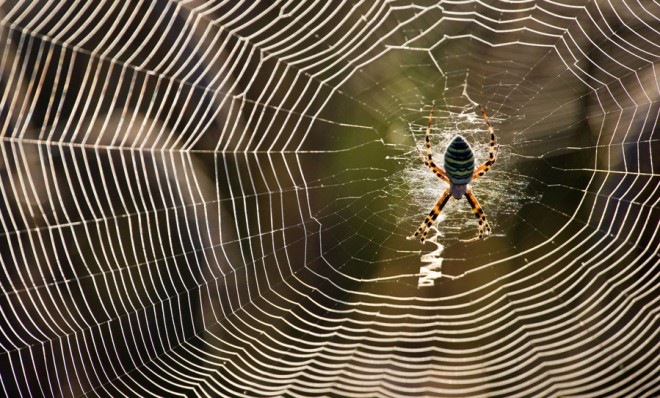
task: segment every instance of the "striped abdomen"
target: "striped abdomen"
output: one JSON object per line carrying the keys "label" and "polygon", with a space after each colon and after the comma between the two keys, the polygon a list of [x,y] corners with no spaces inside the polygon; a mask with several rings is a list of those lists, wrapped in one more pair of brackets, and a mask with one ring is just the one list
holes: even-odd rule
{"label": "striped abdomen", "polygon": [[456,136],[449,145],[444,156],[444,164],[445,170],[452,184],[467,184],[471,181],[474,171],[474,155],[468,143],[460,136]]}

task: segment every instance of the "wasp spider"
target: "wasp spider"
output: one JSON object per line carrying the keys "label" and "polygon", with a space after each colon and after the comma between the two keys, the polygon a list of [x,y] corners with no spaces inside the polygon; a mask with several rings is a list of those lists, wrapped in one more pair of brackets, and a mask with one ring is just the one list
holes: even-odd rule
{"label": "wasp spider", "polygon": [[432,159],[430,139],[430,132],[435,103],[429,117],[425,135],[425,142],[427,155],[425,158],[420,151],[420,158],[433,173],[449,185],[426,218],[411,238],[415,238],[421,235],[421,243],[425,241],[430,227],[439,215],[451,196],[460,200],[464,195],[470,205],[479,225],[479,232],[478,236],[467,241],[482,239],[485,234],[489,234],[491,230],[490,226],[482,209],[468,185],[472,181],[486,174],[495,162],[498,148],[494,131],[484,110],[480,105],[480,110],[490,134],[489,158],[484,164],[475,169],[474,155],[470,146],[464,138],[459,135],[452,139],[444,155],[444,161],[445,171],[438,167]]}

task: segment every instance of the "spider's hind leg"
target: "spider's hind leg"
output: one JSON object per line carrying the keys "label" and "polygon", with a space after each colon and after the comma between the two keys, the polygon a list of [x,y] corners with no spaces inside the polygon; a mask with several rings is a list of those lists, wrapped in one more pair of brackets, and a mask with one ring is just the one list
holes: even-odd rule
{"label": "spider's hind leg", "polygon": [[496,161],[499,149],[499,146],[497,145],[494,130],[489,121],[489,119],[484,110],[480,104],[480,111],[484,120],[486,124],[490,135],[489,154],[489,158],[484,164],[480,166],[474,171],[472,179],[473,180],[477,179],[486,174],[491,168]]}
{"label": "spider's hind leg", "polygon": [[463,242],[471,242],[477,240],[483,239],[484,234],[490,234],[491,228],[481,207],[478,202],[476,198],[469,189],[466,192],[466,198],[470,205],[479,225],[479,235],[472,239],[466,240]]}
{"label": "spider's hind leg", "polygon": [[450,182],[445,172],[437,166],[434,162],[432,158],[432,153],[431,149],[430,136],[431,126],[433,117],[433,113],[435,110],[435,103],[434,101],[429,117],[427,127],[426,126],[425,138],[426,156],[424,156],[418,148],[418,152],[423,163],[438,177],[444,181],[449,184]]}

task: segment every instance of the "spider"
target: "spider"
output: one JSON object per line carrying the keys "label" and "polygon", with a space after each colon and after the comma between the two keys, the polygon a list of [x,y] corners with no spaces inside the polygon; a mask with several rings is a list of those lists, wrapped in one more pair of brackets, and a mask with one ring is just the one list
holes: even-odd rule
{"label": "spider", "polygon": [[420,157],[427,167],[437,176],[449,185],[424,221],[411,238],[412,240],[421,235],[420,241],[424,243],[430,227],[439,215],[451,196],[460,200],[464,195],[470,205],[479,225],[479,233],[477,237],[464,241],[469,242],[483,239],[484,233],[489,234],[491,229],[484,213],[476,198],[468,186],[470,182],[486,174],[495,162],[499,148],[496,144],[494,131],[482,106],[479,107],[490,134],[489,158],[484,164],[474,169],[474,156],[470,146],[462,136],[458,135],[452,139],[444,155],[446,172],[442,170],[433,162],[430,141],[430,132],[435,103],[431,110],[425,136],[427,160],[418,149]]}

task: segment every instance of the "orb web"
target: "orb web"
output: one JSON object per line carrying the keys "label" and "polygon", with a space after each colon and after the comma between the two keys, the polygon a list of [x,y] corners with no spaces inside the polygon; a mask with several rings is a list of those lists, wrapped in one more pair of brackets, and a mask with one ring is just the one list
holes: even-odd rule
{"label": "orb web", "polygon": [[[658,392],[658,219],[657,128],[659,99],[657,5],[639,1],[581,2],[386,1],[382,2],[252,2],[176,1],[94,3],[14,1],[1,4],[0,191],[0,391],[6,396],[334,396],[368,397],[419,396],[650,396]],[[458,133],[470,140],[478,164],[487,158],[488,138],[477,104],[487,109],[500,146],[497,164],[472,187],[494,228],[487,240],[466,244],[460,240],[476,235],[476,225],[466,201],[450,202],[425,245],[408,239],[445,187],[418,159],[431,103],[438,105],[432,133],[434,155],[439,161],[449,140]]]}

